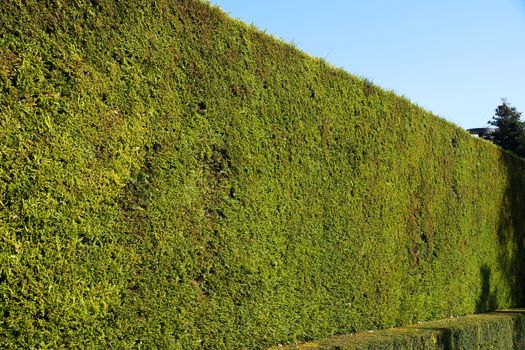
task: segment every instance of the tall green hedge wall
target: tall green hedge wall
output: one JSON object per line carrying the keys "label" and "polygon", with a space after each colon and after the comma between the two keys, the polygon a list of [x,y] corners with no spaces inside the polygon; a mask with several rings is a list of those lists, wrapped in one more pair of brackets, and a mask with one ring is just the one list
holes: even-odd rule
{"label": "tall green hedge wall", "polygon": [[339,333],[380,328],[522,304],[525,165],[520,160],[438,118],[398,96],[333,67],[228,16],[210,5],[192,0],[4,0],[0,12],[0,348],[187,349],[255,349]]}

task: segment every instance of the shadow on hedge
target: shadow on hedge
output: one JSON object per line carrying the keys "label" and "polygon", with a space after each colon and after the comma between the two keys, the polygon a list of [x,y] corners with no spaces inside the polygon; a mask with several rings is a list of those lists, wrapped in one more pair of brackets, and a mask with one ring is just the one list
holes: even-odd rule
{"label": "shadow on hedge", "polygon": [[[499,247],[498,258],[498,267],[509,288],[512,305],[516,307],[525,306],[525,296],[523,290],[525,286],[525,250],[524,246],[525,232],[525,201],[522,195],[525,188],[525,175],[522,171],[523,161],[508,153],[503,153],[500,159],[502,166],[507,171],[507,188],[500,207],[500,222],[498,230]],[[495,311],[498,307],[498,289],[491,290],[491,271],[488,265],[483,265],[480,269],[482,280],[481,291],[476,306],[476,312]]]}

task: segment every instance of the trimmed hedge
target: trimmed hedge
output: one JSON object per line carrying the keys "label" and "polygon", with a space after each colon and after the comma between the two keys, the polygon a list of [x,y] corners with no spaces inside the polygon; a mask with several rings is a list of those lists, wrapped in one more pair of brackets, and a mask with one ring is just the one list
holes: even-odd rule
{"label": "trimmed hedge", "polygon": [[437,318],[523,304],[524,162],[436,117],[391,92],[387,92],[235,20],[207,4],[191,0],[122,1],[110,0],[5,0],[0,15],[0,348],[82,348],[251,349],[357,331],[384,328]]}
{"label": "trimmed hedge", "polygon": [[279,346],[272,349],[276,350],[315,350],[425,350],[493,349],[502,350],[512,350],[525,348],[525,311],[521,309],[514,309],[484,314],[480,314],[423,323],[407,327],[395,328],[377,332],[352,334],[332,337],[328,339],[286,347]]}

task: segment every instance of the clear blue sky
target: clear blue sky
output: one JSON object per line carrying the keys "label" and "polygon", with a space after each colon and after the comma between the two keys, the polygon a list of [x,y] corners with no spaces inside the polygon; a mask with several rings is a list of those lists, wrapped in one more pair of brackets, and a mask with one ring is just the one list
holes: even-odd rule
{"label": "clear blue sky", "polygon": [[405,96],[415,103],[452,122],[465,128],[486,126],[501,98],[507,98],[509,103],[525,114],[525,0],[337,0],[211,0],[213,4],[217,5],[231,16],[253,24],[262,30],[295,45],[310,55],[324,58],[332,64],[343,68],[351,73],[368,79],[380,86]]}

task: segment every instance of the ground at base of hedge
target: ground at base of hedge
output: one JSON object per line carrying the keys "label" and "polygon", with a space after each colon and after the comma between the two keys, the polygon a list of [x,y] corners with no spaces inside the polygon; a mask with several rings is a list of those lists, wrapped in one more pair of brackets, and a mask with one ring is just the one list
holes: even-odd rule
{"label": "ground at base of hedge", "polygon": [[447,319],[420,323],[404,327],[395,328],[379,331],[373,331],[336,336],[322,340],[287,346],[279,345],[268,350],[304,350],[309,349],[340,350],[390,349],[394,350],[414,349],[444,349],[448,350],[457,349],[525,349],[525,308],[509,309],[488,313],[470,315],[458,317],[451,317]]}

